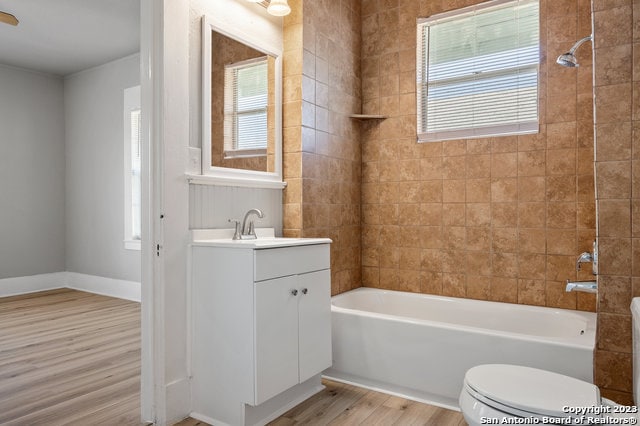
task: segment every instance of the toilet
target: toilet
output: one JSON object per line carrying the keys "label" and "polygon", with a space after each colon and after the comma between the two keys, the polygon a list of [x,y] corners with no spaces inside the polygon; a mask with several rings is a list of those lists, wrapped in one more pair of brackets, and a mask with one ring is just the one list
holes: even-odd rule
{"label": "toilet", "polygon": [[[459,405],[466,421],[470,426],[493,424],[638,424],[640,420],[636,406],[626,407],[600,397],[598,386],[575,378],[552,372],[529,367],[503,364],[487,364],[473,367],[465,374],[464,384],[459,399]],[[640,394],[640,298],[634,298],[631,305],[633,321],[633,379],[634,399],[637,405]]]}

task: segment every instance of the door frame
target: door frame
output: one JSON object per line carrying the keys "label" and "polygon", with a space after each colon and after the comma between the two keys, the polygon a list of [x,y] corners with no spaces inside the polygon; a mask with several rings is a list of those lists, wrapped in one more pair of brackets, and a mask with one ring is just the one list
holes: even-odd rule
{"label": "door frame", "polygon": [[162,74],[162,50],[163,46],[162,27],[164,0],[141,0],[140,24],[141,28],[141,95],[142,125],[142,219],[141,330],[141,416],[143,420],[164,425],[163,417],[166,412],[166,397],[164,383],[164,331],[162,327],[164,315],[163,291],[164,263],[159,248],[162,243],[162,223],[160,217],[163,190],[162,131]]}

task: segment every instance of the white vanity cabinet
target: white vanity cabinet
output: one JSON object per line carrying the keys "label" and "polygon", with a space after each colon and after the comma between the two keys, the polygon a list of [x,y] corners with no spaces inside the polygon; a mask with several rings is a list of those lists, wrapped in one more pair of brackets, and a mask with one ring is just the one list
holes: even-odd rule
{"label": "white vanity cabinet", "polygon": [[331,365],[331,350],[330,287],[330,274],[328,269],[263,281],[255,283],[256,377],[256,393],[255,402],[259,404],[287,389],[312,377]]}
{"label": "white vanity cabinet", "polygon": [[266,243],[256,244],[241,242],[218,247],[215,243],[194,242],[191,249],[192,373],[192,417],[215,424],[244,425],[264,424],[322,389],[320,373],[331,365],[331,328],[329,239],[291,239],[296,245],[288,246],[282,238],[275,246]]}

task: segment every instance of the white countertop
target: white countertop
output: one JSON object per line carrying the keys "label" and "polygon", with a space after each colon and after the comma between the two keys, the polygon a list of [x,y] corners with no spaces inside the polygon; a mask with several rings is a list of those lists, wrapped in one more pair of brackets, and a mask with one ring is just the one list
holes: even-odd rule
{"label": "white countertop", "polygon": [[196,246],[222,247],[238,249],[262,249],[282,247],[323,244],[327,244],[333,241],[327,238],[295,238],[275,237],[275,233],[273,228],[256,228],[257,239],[245,240],[232,240],[234,229],[195,229],[191,231],[192,235],[192,241],[191,245]]}

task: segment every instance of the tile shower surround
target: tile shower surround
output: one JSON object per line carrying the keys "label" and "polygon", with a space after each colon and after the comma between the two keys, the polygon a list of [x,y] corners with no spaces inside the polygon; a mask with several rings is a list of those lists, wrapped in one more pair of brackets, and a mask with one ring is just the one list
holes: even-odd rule
{"label": "tile shower surround", "polygon": [[311,1],[291,0],[292,13],[284,20],[284,66],[283,115],[284,175],[288,185],[284,192],[284,235],[312,237],[321,235],[332,239],[331,251],[332,295],[361,286],[361,265],[360,261],[361,243],[361,152],[359,124],[347,116],[354,111],[359,111],[361,105],[360,58],[360,0],[325,0]]}
{"label": "tile shower surround", "polygon": [[568,49],[583,32],[591,33],[590,6],[589,2],[541,0],[540,134],[416,144],[415,69],[415,18],[473,4],[478,1],[380,2],[362,1],[362,53],[363,113],[389,115],[389,119],[379,123],[364,123],[362,130],[362,245],[363,285],[460,297],[595,311],[595,296],[583,293],[565,293],[565,279],[590,279],[587,272],[576,274],[575,259],[580,252],[588,250],[595,236],[595,207],[593,177],[593,114],[590,53],[580,55],[581,68],[567,69],[555,65],[555,57]]}
{"label": "tile shower surround", "polygon": [[632,348],[630,302],[632,297],[640,295],[640,173],[638,136],[640,109],[640,1],[594,0],[595,96],[595,148],[596,200],[598,212],[598,235],[600,251],[600,261],[598,319],[598,343],[595,361],[596,382],[603,390],[604,395],[621,402],[632,403]]}
{"label": "tile shower surround", "polygon": [[[293,14],[285,19],[285,179],[290,183],[284,195],[284,226],[286,235],[329,236],[338,242],[332,248],[334,294],[362,285],[366,286],[599,312],[596,382],[604,395],[623,403],[631,403],[631,344],[629,303],[632,295],[640,295],[640,242],[640,211],[636,179],[639,84],[640,0],[593,0],[595,26],[596,138],[594,154],[593,69],[589,43],[578,51],[580,68],[568,69],[557,66],[554,59],[591,31],[591,0],[541,0],[540,134],[418,144],[415,140],[415,19],[479,2],[470,0],[412,0],[312,1],[291,0]],[[596,161],[601,267],[599,300],[588,294],[563,292],[565,279],[592,279],[588,271],[575,273],[575,260],[580,252],[589,250],[596,233],[594,173],[594,155]],[[355,112],[389,115],[385,121],[355,123],[346,117]]]}

